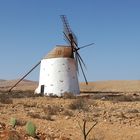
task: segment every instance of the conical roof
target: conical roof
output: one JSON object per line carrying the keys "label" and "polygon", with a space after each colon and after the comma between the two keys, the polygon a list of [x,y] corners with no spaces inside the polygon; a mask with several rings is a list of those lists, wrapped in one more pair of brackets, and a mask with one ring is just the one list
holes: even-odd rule
{"label": "conical roof", "polygon": [[62,46],[58,45],[54,48],[54,49],[47,54],[44,58],[45,59],[55,58],[66,57],[72,58],[72,48],[69,46],[64,46],[60,45]]}

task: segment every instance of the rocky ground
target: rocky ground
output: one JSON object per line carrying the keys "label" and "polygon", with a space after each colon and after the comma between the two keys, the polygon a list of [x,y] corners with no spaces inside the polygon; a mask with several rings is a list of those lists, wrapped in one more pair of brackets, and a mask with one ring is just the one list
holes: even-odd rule
{"label": "rocky ground", "polygon": [[[67,93],[63,98],[51,97],[44,97],[38,96],[33,94],[33,91],[13,91],[12,93],[2,92],[0,94],[0,140],[33,140],[37,139],[42,140],[84,140],[83,135],[84,127],[86,132],[93,126],[93,129],[88,133],[87,140],[140,140],[140,93],[137,89],[129,92],[127,91],[119,92],[121,91],[98,91],[100,90],[87,93],[81,93],[81,95],[77,97],[72,96]],[[31,121],[36,127],[36,131],[34,136],[30,136],[27,132],[26,127],[28,121]],[[16,122],[14,126],[11,124],[11,119],[15,118]]]}
{"label": "rocky ground", "polygon": [[[86,139],[93,140],[126,140],[139,140],[140,136],[140,97],[139,93],[126,96],[122,95],[107,93],[98,94],[94,93],[93,95],[89,94],[84,95],[77,97],[66,96],[65,98],[47,97],[43,97],[35,96],[31,93],[12,93],[9,95],[6,93],[1,93],[0,104],[0,139],[4,140],[3,135],[8,135],[8,133],[15,133],[16,137],[21,137],[18,139],[36,139],[27,135],[26,130],[26,122],[31,121],[36,125],[37,129],[36,134],[36,138],[44,140],[50,139],[71,140],[83,140],[83,135],[80,126],[83,127],[84,120],[87,122],[86,131],[93,125],[96,124]],[[10,118],[16,118],[17,123],[14,128],[10,124]]]}

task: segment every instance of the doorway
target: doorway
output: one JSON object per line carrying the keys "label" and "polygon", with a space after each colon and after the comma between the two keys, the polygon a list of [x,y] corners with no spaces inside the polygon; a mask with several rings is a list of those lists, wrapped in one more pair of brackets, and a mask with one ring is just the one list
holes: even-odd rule
{"label": "doorway", "polygon": [[40,93],[43,94],[44,94],[44,85],[41,85],[41,89]]}

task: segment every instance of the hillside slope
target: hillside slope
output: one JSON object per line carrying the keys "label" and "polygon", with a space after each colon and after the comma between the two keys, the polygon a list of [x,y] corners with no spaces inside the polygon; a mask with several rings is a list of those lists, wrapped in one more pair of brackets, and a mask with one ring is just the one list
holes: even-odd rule
{"label": "hillside slope", "polygon": [[[115,80],[111,81],[101,81],[93,82],[89,82],[87,86],[85,83],[80,83],[80,89],[81,91],[92,92],[92,91],[94,92],[98,91],[107,92],[140,92],[140,80],[132,80],[128,81],[126,80],[118,81]],[[22,91],[29,90],[35,90],[37,88],[38,84],[38,82],[28,80],[24,80],[18,84],[14,89],[15,90],[24,90]],[[9,87],[11,87],[19,80],[0,80],[0,90],[7,90],[11,88]]]}
{"label": "hillside slope", "polygon": [[[29,90],[35,90],[36,86],[37,88],[38,82],[28,80],[24,80],[20,82],[13,90],[24,90],[22,91]],[[0,80],[0,90],[5,90],[3,91],[10,89],[13,85],[17,83],[18,79],[14,80]]]}
{"label": "hillside slope", "polygon": [[105,91],[109,92],[111,91],[112,92],[135,92],[133,91],[138,92],[140,91],[140,80],[136,80],[126,81],[128,80],[117,81],[113,80],[115,81],[105,81],[93,82],[89,82],[87,86],[85,83],[81,83],[80,86],[81,90],[84,91],[100,91],[107,92]]}

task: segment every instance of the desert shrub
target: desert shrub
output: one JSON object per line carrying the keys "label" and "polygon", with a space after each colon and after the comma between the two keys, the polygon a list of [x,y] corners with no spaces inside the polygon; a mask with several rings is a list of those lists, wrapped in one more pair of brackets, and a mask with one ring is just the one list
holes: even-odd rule
{"label": "desert shrub", "polygon": [[50,114],[42,115],[38,114],[38,113],[29,112],[26,114],[32,118],[37,119],[42,119],[46,120],[53,121],[53,120]]}
{"label": "desert shrub", "polygon": [[41,118],[40,114],[32,112],[29,112],[26,114],[32,118],[36,118],[40,119]]}
{"label": "desert shrub", "polygon": [[85,99],[81,98],[77,98],[79,99],[76,99],[70,103],[68,107],[70,108],[68,109],[75,110],[79,110],[88,111],[88,105]]}
{"label": "desert shrub", "polygon": [[72,93],[65,92],[63,95],[63,98],[66,99],[75,99],[77,97]]}
{"label": "desert shrub", "polygon": [[37,103],[35,102],[24,102],[23,105],[25,108],[32,107],[36,107],[37,105]]}
{"label": "desert shrub", "polygon": [[99,94],[95,94],[91,96],[91,99],[98,100],[105,98],[105,95]]}
{"label": "desert shrub", "polygon": [[38,94],[34,94],[34,92],[30,90],[23,91],[21,90],[16,90],[15,92],[15,90],[11,92],[10,93],[9,95],[13,98],[27,98],[28,96],[28,98],[32,97],[30,98],[34,97],[38,97],[39,95]]}
{"label": "desert shrub", "polygon": [[17,119],[16,121],[16,125],[20,126],[24,126],[27,122],[25,120],[21,119]]}
{"label": "desert shrub", "polygon": [[95,94],[91,96],[91,99],[97,100],[112,101],[115,103],[116,102],[131,102],[140,101],[140,96],[127,95],[118,93],[116,94],[109,92],[107,93],[103,93]]}
{"label": "desert shrub", "polygon": [[13,100],[7,96],[5,95],[1,95],[0,98],[0,102],[3,104],[13,104]]}
{"label": "desert shrub", "polygon": [[[79,127],[83,136],[83,140],[87,140],[87,138],[91,131],[97,124],[97,122],[93,123],[89,129],[86,129],[87,125],[86,127],[87,121],[83,119],[83,124],[81,125],[79,121],[78,123]],[[94,139],[93,138],[93,140],[94,140]]]}
{"label": "desert shrub", "polygon": [[73,116],[73,112],[69,110],[64,110],[63,115],[68,116]]}
{"label": "desert shrub", "polygon": [[54,121],[54,118],[53,120],[51,115],[45,115],[47,116],[42,116],[42,119],[50,121]]}
{"label": "desert shrub", "polygon": [[107,99],[110,100],[118,102],[118,101],[121,102],[131,102],[140,101],[140,98],[138,97],[134,97],[131,95],[119,95],[121,96],[117,96],[113,98],[112,99],[111,97]]}
{"label": "desert shrub", "polygon": [[43,107],[44,114],[45,113],[47,115],[58,115],[56,114],[62,110],[62,108],[61,107],[54,105],[50,106],[52,105],[47,105],[49,106]]}
{"label": "desert shrub", "polygon": [[137,109],[131,109],[127,110],[127,113],[139,113],[140,111]]}
{"label": "desert shrub", "polygon": [[53,94],[54,93],[50,93],[49,96],[51,98],[58,98],[58,96]]}

